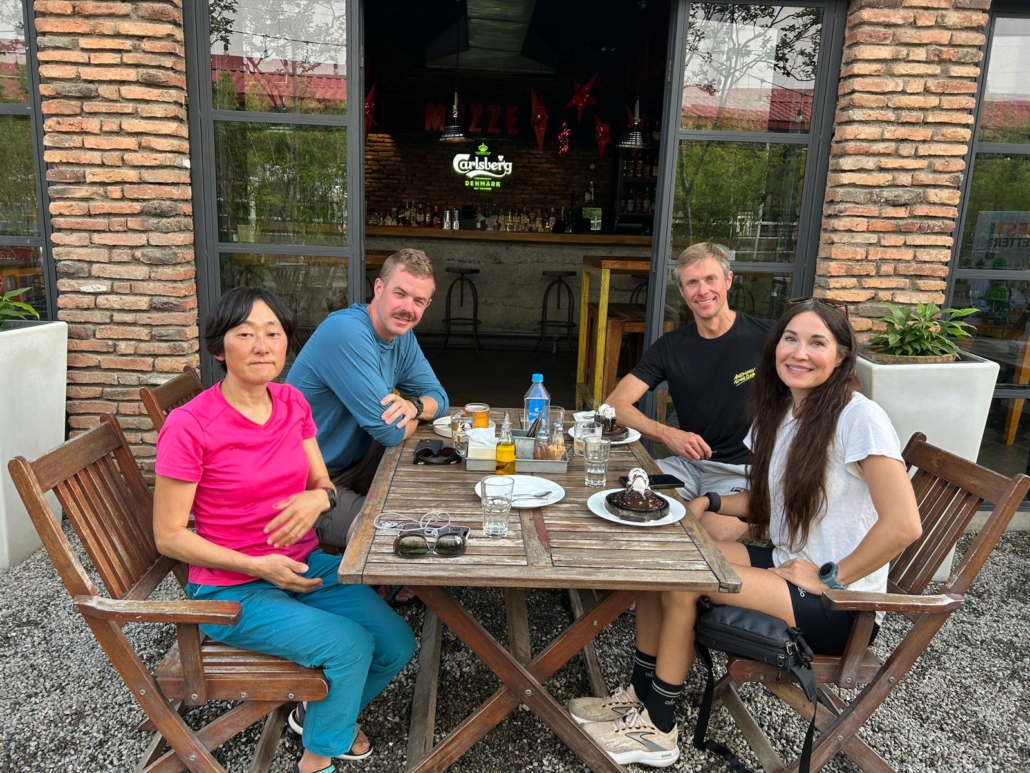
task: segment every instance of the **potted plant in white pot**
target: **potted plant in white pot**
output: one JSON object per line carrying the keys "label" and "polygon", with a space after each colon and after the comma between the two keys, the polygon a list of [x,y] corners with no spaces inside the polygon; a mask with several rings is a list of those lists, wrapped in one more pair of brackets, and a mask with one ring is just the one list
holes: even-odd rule
{"label": "potted plant in white pot", "polygon": [[[0,295],[0,569],[18,564],[40,547],[41,543],[7,472],[7,463],[13,456],[22,455],[32,459],[64,441],[65,435],[67,348],[67,322],[38,322],[38,314],[32,306],[17,299],[29,288],[23,288]],[[50,505],[59,513],[54,500]]]}
{"label": "potted plant in white pot", "polygon": [[[879,319],[885,326],[884,330],[871,338],[859,353],[857,372],[864,394],[882,407],[892,421],[903,446],[914,432],[924,432],[929,442],[972,461],[977,459],[999,370],[998,363],[981,358],[960,349],[955,340],[969,338],[971,326],[960,320],[978,309],[940,309],[934,304],[921,304],[903,309],[887,303],[889,314]],[[946,579],[951,565],[950,556],[934,579]]]}

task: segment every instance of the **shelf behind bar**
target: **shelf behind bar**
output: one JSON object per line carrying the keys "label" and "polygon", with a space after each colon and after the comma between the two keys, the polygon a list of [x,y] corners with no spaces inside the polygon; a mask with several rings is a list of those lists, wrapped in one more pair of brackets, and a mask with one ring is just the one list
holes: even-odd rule
{"label": "shelf behind bar", "polygon": [[602,233],[584,233],[564,234],[461,230],[456,231],[432,228],[396,226],[369,226],[365,228],[366,236],[397,237],[416,239],[446,239],[480,241],[602,245],[651,246],[652,236],[625,235]]}

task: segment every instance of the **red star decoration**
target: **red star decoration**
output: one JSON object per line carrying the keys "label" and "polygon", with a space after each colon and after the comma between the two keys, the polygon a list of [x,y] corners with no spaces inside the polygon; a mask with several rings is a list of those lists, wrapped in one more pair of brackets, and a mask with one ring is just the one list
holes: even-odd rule
{"label": "red star decoration", "polygon": [[548,112],[543,101],[538,99],[534,89],[531,88],[532,108],[532,118],[531,123],[538,142],[539,149],[543,151],[544,137],[547,129],[548,121]]}
{"label": "red star decoration", "polygon": [[607,148],[611,145],[610,128],[610,122],[601,122],[599,118],[595,114],[595,135],[593,139],[597,143],[600,159],[603,159]]}
{"label": "red star decoration", "polygon": [[370,128],[378,124],[375,118],[375,97],[376,85],[374,84],[370,90],[364,101],[364,133],[367,138]]}
{"label": "red star decoration", "polygon": [[597,77],[596,73],[581,87],[574,78],[573,81],[575,92],[573,96],[565,106],[566,109],[575,106],[577,110],[577,123],[581,122],[583,111],[587,104],[599,104],[592,96],[591,92]]}
{"label": "red star decoration", "polygon": [[562,127],[558,135],[558,139],[559,147],[558,152],[559,156],[565,155],[569,149],[569,140],[571,132],[566,122],[562,122]]}

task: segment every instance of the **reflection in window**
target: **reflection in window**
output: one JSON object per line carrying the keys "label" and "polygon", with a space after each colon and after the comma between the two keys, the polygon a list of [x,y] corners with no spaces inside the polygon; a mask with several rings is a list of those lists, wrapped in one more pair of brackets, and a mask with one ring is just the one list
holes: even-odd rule
{"label": "reflection in window", "polygon": [[986,142],[1024,143],[1030,142],[1030,61],[1025,54],[1030,48],[1030,18],[1006,18],[997,22],[993,36],[987,78],[984,86],[978,140]]}
{"label": "reflection in window", "polygon": [[0,165],[0,235],[15,236],[39,236],[39,230],[32,129],[29,115],[0,115],[0,146],[3,150],[3,161]]}
{"label": "reflection in window", "polygon": [[28,74],[26,64],[25,37],[23,7],[23,0],[0,0],[0,103],[28,104]]}
{"label": "reflection in window", "polygon": [[687,34],[681,128],[796,133],[809,131],[823,16],[822,8],[790,8],[772,5],[747,6],[724,3],[691,3]]}
{"label": "reflection in window", "polygon": [[1030,156],[1007,156],[995,154],[977,154],[968,198],[959,263],[959,268],[1025,270],[1030,269]]}
{"label": "reflection in window", "polygon": [[795,261],[801,197],[807,150],[805,146],[762,143],[723,143],[686,140],[680,143],[672,222],[672,242],[675,253],[696,242],[717,241],[733,251],[735,260],[788,263]]}
{"label": "reflection in window", "polygon": [[26,292],[16,298],[18,301],[26,303],[35,308],[41,319],[48,319],[45,289],[40,254],[37,248],[4,246],[0,245],[0,294],[23,288],[28,288]]}
{"label": "reflection in window", "polygon": [[1030,416],[1024,415],[1030,407],[1030,400],[997,398],[992,401],[978,458],[978,463],[1007,476],[1030,471],[1028,460],[1030,456]]}
{"label": "reflection in window", "polygon": [[[735,272],[728,299],[730,308],[760,319],[776,319],[783,312],[788,298],[792,297],[792,274],[782,273],[747,273]],[[692,314],[682,299],[674,279],[672,277],[666,287],[666,321],[675,321],[677,327],[693,323]]]}
{"label": "reflection in window", "polygon": [[291,0],[272,4],[261,0],[210,0],[211,60],[214,109],[315,114],[344,114],[346,110],[346,39],[345,2],[331,0],[308,2]]}
{"label": "reflection in window", "polygon": [[265,254],[235,254],[221,253],[220,258],[222,293],[236,286],[261,286],[274,292],[294,312],[298,320],[298,332],[294,350],[299,351],[321,321],[332,311],[347,307],[347,258],[273,255]]}
{"label": "reflection in window", "polygon": [[963,347],[974,354],[999,363],[998,384],[1030,385],[1030,351],[1028,347],[1028,332],[1030,328],[1030,280],[1009,280],[986,278],[956,278],[951,306],[959,308],[974,307],[980,311],[966,320],[975,327],[974,339],[964,343]]}
{"label": "reflection in window", "polygon": [[346,132],[345,128],[225,122],[215,122],[215,151],[219,240],[225,242],[322,244],[345,247],[347,229]]}

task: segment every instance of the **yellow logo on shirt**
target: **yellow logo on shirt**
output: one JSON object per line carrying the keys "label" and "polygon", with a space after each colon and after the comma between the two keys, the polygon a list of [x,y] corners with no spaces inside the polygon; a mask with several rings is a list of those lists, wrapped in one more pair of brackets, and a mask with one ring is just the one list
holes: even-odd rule
{"label": "yellow logo on shirt", "polygon": [[733,381],[734,386],[738,386],[754,378],[755,376],[755,368],[751,368],[735,375]]}

